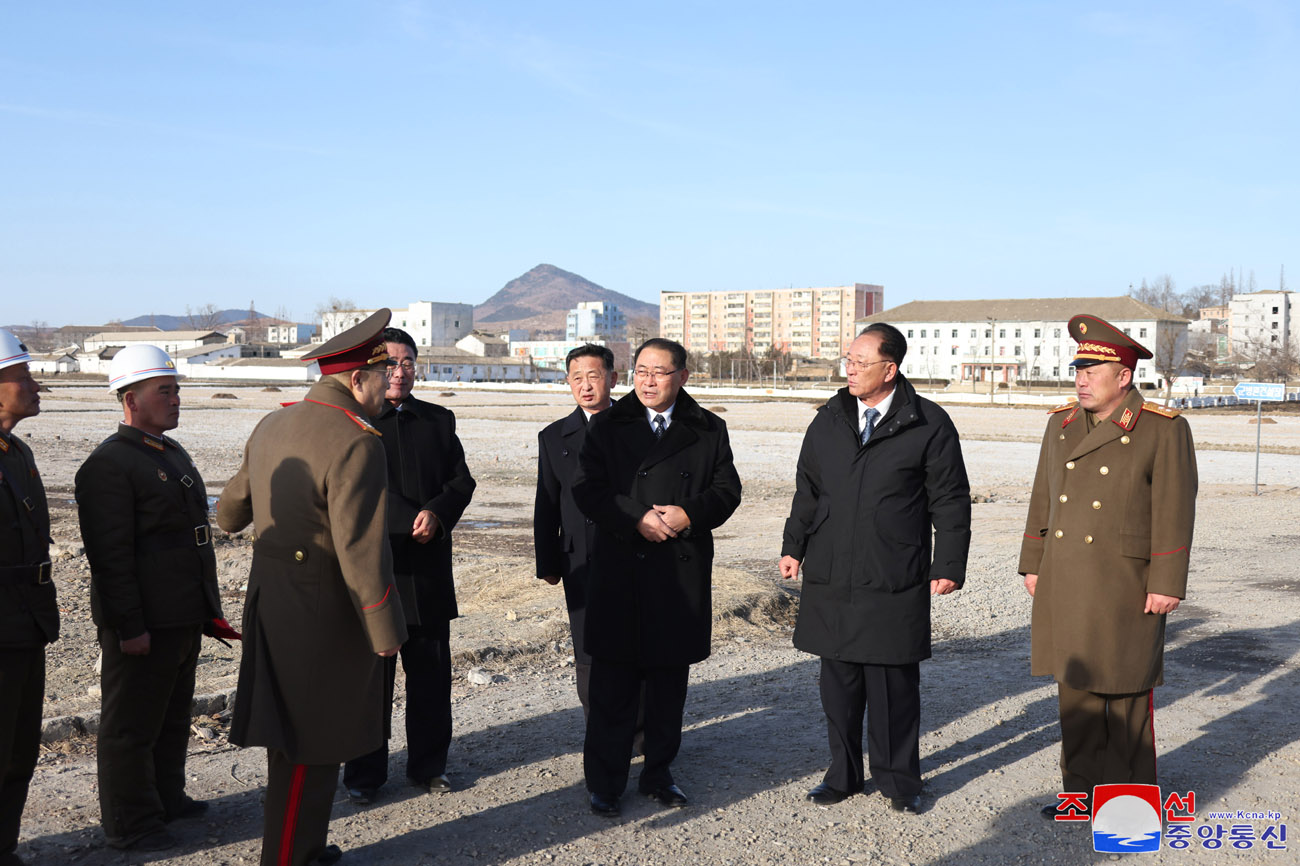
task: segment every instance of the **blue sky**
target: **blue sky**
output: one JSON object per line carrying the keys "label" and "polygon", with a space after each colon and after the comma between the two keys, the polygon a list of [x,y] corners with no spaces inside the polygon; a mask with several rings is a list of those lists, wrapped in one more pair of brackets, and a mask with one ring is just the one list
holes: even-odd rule
{"label": "blue sky", "polygon": [[330,295],[397,307],[416,299],[478,303],[530,267],[546,261],[638,298],[657,302],[659,290],[740,290],[869,282],[885,284],[887,307],[917,299],[1112,295],[1164,273],[1185,290],[1239,267],[1261,287],[1300,283],[1300,46],[1297,4],[1270,2],[1073,3],[459,2],[0,2],[0,287],[0,322],[88,323],[212,304],[305,316]]}

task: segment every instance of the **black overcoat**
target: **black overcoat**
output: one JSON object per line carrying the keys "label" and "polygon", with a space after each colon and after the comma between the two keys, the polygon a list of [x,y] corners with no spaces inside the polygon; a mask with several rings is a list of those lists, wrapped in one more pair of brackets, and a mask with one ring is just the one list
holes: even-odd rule
{"label": "black overcoat", "polygon": [[970,538],[971,513],[969,487],[956,429],[947,414],[935,404],[918,396],[908,381],[899,374],[892,405],[866,445],[860,445],[857,400],[843,388],[818,410],[806,433],[798,463],[795,494],[785,526],[782,553],[802,562],[803,589],[794,639],[796,648],[827,658],[869,664],[907,664],[930,657],[930,580],[944,578],[963,585]]}
{"label": "black overcoat", "polygon": [[28,649],[41,647],[57,639],[59,631],[59,611],[54,583],[49,578],[42,578],[34,568],[49,560],[50,524],[47,499],[42,480],[30,448],[20,438],[0,436],[0,649]]}
{"label": "black overcoat", "polygon": [[[652,431],[643,405],[634,390],[591,420],[581,451],[573,495],[580,509],[598,525],[588,585],[585,650],[596,659],[645,667],[686,665],[709,656],[712,618],[711,601],[712,531],[724,523],[738,507],[742,493],[724,421],[701,407],[684,391],[679,392],[669,428],[659,440]],[[635,526],[654,504],[681,506],[690,518],[689,532],[659,544],[642,538]]]}
{"label": "black overcoat", "polygon": [[550,424],[539,433],[538,476],[534,512],[534,533],[536,572],[537,578],[562,577],[567,609],[575,610],[586,607],[587,578],[596,532],[596,522],[583,514],[573,496],[573,482],[577,474],[579,453],[585,438],[587,423],[585,412],[576,407],[571,414]]}
{"label": "black overcoat", "polygon": [[[426,624],[453,619],[458,615],[452,567],[452,532],[471,500],[476,484],[466,464],[464,449],[457,435],[454,413],[443,407],[408,396],[399,410],[386,401],[383,411],[372,422],[381,433],[387,464],[388,490],[388,532],[393,554],[393,569],[408,624]],[[439,529],[427,543],[421,545],[410,537],[414,520],[421,510],[431,511],[438,519]]]}

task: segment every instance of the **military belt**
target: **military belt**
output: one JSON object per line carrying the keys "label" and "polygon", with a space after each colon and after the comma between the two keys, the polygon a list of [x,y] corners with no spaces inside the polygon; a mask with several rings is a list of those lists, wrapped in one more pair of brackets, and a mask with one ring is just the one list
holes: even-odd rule
{"label": "military belt", "polygon": [[8,566],[0,567],[0,586],[41,585],[50,583],[52,574],[52,563],[49,559],[39,564],[24,566]]}
{"label": "military belt", "polygon": [[181,530],[154,534],[136,539],[136,550],[140,553],[157,553],[175,549],[207,546],[211,542],[210,525],[203,524],[195,527],[191,530]]}

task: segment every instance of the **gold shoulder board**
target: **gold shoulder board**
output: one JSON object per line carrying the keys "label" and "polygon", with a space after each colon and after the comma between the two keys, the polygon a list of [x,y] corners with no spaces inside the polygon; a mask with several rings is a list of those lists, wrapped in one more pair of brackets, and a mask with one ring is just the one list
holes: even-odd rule
{"label": "gold shoulder board", "polygon": [[1049,414],[1054,414],[1077,407],[1077,401],[1072,400],[1062,405],[1053,408],[1049,410]]}
{"label": "gold shoulder board", "polygon": [[1143,412],[1151,412],[1166,418],[1174,418],[1181,414],[1180,410],[1169,408],[1153,402],[1144,402],[1143,407]]}

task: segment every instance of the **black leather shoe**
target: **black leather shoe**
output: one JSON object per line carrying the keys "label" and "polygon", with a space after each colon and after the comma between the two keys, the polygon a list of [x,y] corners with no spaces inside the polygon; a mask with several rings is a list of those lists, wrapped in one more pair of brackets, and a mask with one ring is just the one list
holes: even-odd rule
{"label": "black leather shoe", "polygon": [[165,813],[164,822],[169,823],[176,820],[198,817],[203,815],[209,810],[209,802],[195,800],[189,797],[185,797],[183,802],[176,808],[168,809]]}
{"label": "black leather shoe", "polygon": [[921,801],[919,795],[905,795],[907,796],[893,797],[890,798],[890,806],[893,811],[904,812],[914,814],[919,814],[921,810]]}
{"label": "black leather shoe", "polygon": [[177,841],[166,828],[161,828],[129,841],[111,838],[107,840],[111,847],[121,850],[128,850],[146,852],[152,852],[170,849],[177,844]]}
{"label": "black leather shoe", "polygon": [[603,817],[618,817],[621,813],[621,808],[618,797],[605,797],[592,791],[590,795],[590,807],[592,812]]}
{"label": "black leather shoe", "polygon": [[675,783],[658,788],[641,792],[662,806],[674,808],[685,807],[689,802],[683,791]]}
{"label": "black leather shoe", "polygon": [[[1043,818],[1054,823],[1068,824],[1075,823],[1085,823],[1091,818],[1086,810],[1070,809],[1059,811],[1063,803],[1055,802],[1041,807],[1040,813]],[[1072,816],[1067,819],[1057,820],[1057,815],[1066,816]]]}
{"label": "black leather shoe", "polygon": [[15,852],[11,852],[8,854],[0,855],[0,866],[27,866],[26,862],[19,857]]}
{"label": "black leather shoe", "polygon": [[850,796],[850,793],[841,791],[822,782],[810,790],[806,797],[807,800],[818,805],[826,806],[838,804]]}
{"label": "black leather shoe", "polygon": [[310,862],[310,866],[330,866],[341,860],[343,853],[339,846],[331,844],[326,846],[325,849]]}
{"label": "black leather shoe", "polygon": [[411,785],[420,789],[427,793],[433,793],[444,794],[452,792],[453,787],[447,775],[443,774],[427,780],[409,779]]}
{"label": "black leather shoe", "polygon": [[373,803],[377,792],[376,789],[366,788],[348,788],[347,793],[349,800],[356,805],[369,805]]}

